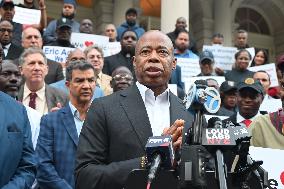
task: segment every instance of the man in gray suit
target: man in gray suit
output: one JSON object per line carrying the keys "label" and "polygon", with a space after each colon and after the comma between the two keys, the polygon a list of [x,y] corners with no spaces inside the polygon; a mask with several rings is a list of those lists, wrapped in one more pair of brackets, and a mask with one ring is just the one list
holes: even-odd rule
{"label": "man in gray suit", "polygon": [[[134,70],[138,81],[132,86],[108,96],[94,101],[89,110],[80,135],[77,153],[76,166],[75,173],[77,189],[120,189],[124,187],[127,177],[131,170],[139,168],[145,155],[145,145],[149,136],[167,135],[171,135],[173,140],[174,149],[179,151],[182,141],[182,131],[187,131],[193,120],[193,115],[189,113],[183,105],[180,99],[170,92],[168,85],[172,70],[175,69],[176,63],[173,53],[173,46],[170,39],[164,34],[158,31],[149,31],[140,38],[137,44],[133,61]],[[183,121],[177,119],[182,119]]]}
{"label": "man in gray suit", "polygon": [[52,110],[52,108],[65,106],[68,100],[68,98],[66,94],[55,88],[49,86],[45,84],[44,79],[48,72],[47,60],[42,50],[38,48],[29,48],[25,49],[19,59],[20,65],[21,73],[24,77],[25,81],[19,92],[18,100],[22,101],[24,105],[26,105],[38,111],[42,115],[46,114]]}

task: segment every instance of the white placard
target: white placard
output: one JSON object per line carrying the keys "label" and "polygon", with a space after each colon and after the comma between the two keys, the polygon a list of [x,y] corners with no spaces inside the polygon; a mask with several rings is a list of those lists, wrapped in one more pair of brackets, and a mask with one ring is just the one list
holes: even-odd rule
{"label": "white placard", "polygon": [[24,8],[15,6],[15,14],[13,18],[13,22],[15,22],[21,24],[25,24],[29,25],[38,24],[40,23],[41,15],[41,14],[40,10]]}
{"label": "white placard", "polygon": [[187,93],[192,84],[197,80],[206,80],[211,78],[216,80],[218,82],[219,88],[221,84],[225,81],[225,77],[223,76],[199,76],[197,77],[193,77],[189,78],[185,83],[184,81],[185,87],[185,92]]}
{"label": "white placard", "polygon": [[43,51],[47,58],[54,61],[62,63],[65,63],[69,53],[71,53],[69,52],[75,49],[73,48],[64,47],[52,46],[44,46],[43,49]]}
{"label": "white placard", "polygon": [[[253,147],[251,146],[249,150],[250,154],[254,161],[255,160],[262,160],[263,162],[262,168],[263,167],[267,172],[268,170],[268,178],[271,184],[272,181],[273,183],[272,179],[276,181],[278,185],[279,186],[268,187],[271,188],[280,189],[284,189],[284,164],[283,160],[284,154],[284,150],[278,150],[274,149],[257,147]],[[282,177],[282,182],[281,180]]]}
{"label": "white placard", "polygon": [[255,54],[255,48],[253,47],[250,48],[246,48],[246,49],[250,54],[252,58],[250,62],[249,63],[249,68],[254,58]]}
{"label": "white placard", "polygon": [[72,33],[71,38],[71,44],[75,46],[75,48],[79,48],[79,49],[83,50],[87,47],[89,46],[96,45],[102,49],[105,55],[106,53],[107,55],[107,46],[109,42],[109,38],[107,36],[97,35],[81,33]]}
{"label": "white placard", "polygon": [[106,53],[105,51],[104,57],[110,56],[118,53],[121,51],[121,46],[120,42],[109,42],[106,48]]}
{"label": "white placard", "polygon": [[269,86],[274,87],[280,85],[278,84],[278,80],[276,70],[275,63],[269,63],[271,64],[259,65],[261,66],[248,67],[249,70],[255,72],[260,70],[264,70],[265,71],[269,74],[271,82],[271,85]]}
{"label": "white placard", "polygon": [[207,46],[209,45],[204,45],[203,47],[203,51],[206,50],[211,51],[214,57],[215,65],[213,66],[218,67],[224,70],[231,70],[232,68],[232,66],[235,62],[235,58],[234,58],[236,51],[237,53],[237,48],[233,47],[226,47],[219,45]]}
{"label": "white placard", "polygon": [[199,75],[197,74],[201,73],[201,72],[199,64],[199,59],[185,58],[177,58],[177,66],[178,64],[181,68],[181,79],[183,82],[187,82],[187,80],[194,76]]}

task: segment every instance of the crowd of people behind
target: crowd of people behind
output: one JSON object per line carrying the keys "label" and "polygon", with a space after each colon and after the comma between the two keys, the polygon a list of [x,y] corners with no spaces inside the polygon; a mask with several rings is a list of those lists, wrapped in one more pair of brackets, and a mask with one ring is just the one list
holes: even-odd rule
{"label": "crowd of people behind", "polygon": [[[224,122],[230,121],[236,125],[244,124],[252,134],[251,145],[284,150],[284,114],[281,108],[284,100],[284,54],[276,59],[276,67],[279,87],[271,86],[271,77],[265,70],[249,71],[249,67],[264,65],[270,63],[266,49],[256,49],[254,58],[248,50],[248,33],[244,30],[236,30],[235,46],[238,50],[235,56],[235,63],[230,71],[216,66],[213,53],[207,50],[198,51],[191,32],[187,30],[187,20],[182,17],[176,19],[175,30],[166,35],[158,31],[146,31],[137,24],[137,11],[133,7],[126,10],[124,23],[117,27],[111,23],[106,25],[103,34],[109,38],[109,42],[120,42],[121,50],[116,54],[105,57],[103,49],[93,44],[83,50],[74,47],[70,40],[72,33],[94,34],[93,23],[89,18],[76,22],[76,0],[63,0],[61,18],[54,20],[47,24],[47,17],[45,1],[39,0],[38,7],[34,6],[34,0],[24,0],[23,4],[15,5],[12,0],[2,0],[0,4],[0,92],[0,147],[0,188],[6,189],[37,188],[45,189],[90,188],[110,189],[123,188],[130,170],[145,166],[145,145],[149,136],[171,135],[175,151],[179,150],[183,141],[182,135],[191,127],[194,116],[192,112],[185,110],[183,100],[186,95],[185,84],[182,78],[183,68],[177,63],[179,58],[196,59],[199,63],[201,73],[195,76],[207,76],[207,86],[216,88],[220,92],[221,100],[221,107],[215,115],[224,117]],[[40,23],[36,25],[26,25],[13,22],[16,6],[31,9],[39,9],[41,13]],[[65,62],[58,62],[48,59],[42,50],[43,46],[73,47]],[[217,33],[212,36],[212,45],[223,45],[224,39],[223,34]],[[222,84],[215,80],[215,76],[222,76],[225,80]],[[168,84],[176,84],[176,91],[169,89]]]}

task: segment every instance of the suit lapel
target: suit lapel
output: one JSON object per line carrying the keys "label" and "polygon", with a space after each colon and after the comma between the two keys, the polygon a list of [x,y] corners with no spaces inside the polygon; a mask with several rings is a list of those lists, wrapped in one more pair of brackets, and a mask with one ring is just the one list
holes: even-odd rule
{"label": "suit lapel", "polygon": [[63,124],[65,128],[67,131],[67,132],[72,139],[75,145],[77,146],[78,144],[78,136],[75,123],[74,120],[71,110],[69,106],[69,104],[62,109],[61,119],[63,120]]}
{"label": "suit lapel", "polygon": [[48,109],[49,112],[54,106],[53,107],[53,102],[55,102],[54,98],[50,90],[48,85],[46,83],[45,88],[45,92],[46,102]]}
{"label": "suit lapel", "polygon": [[136,85],[134,83],[134,85],[120,94],[120,102],[134,130],[137,135],[142,148],[144,149],[146,142],[151,135],[152,137],[152,131],[150,123],[144,103],[142,98]]}
{"label": "suit lapel", "polygon": [[175,96],[171,91],[170,93],[170,120],[171,126],[177,119],[181,119],[185,113],[186,115],[187,113],[187,112],[186,108],[182,105],[182,101]]}

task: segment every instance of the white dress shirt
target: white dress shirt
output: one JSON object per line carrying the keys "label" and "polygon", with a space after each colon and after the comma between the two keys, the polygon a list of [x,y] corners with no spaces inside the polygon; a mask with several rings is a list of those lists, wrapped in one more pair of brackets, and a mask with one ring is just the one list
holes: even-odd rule
{"label": "white dress shirt", "polygon": [[5,57],[7,56],[9,48],[10,48],[11,44],[12,43],[7,44],[9,45],[3,46],[3,49]]}
{"label": "white dress shirt", "polygon": [[[48,109],[46,101],[45,90],[45,83],[44,86],[35,93],[37,94],[36,101],[36,110],[42,115],[44,115],[48,113]],[[25,82],[24,87],[23,97],[23,101],[22,103],[27,106],[29,106],[30,96],[29,96],[31,92]]]}
{"label": "white dress shirt", "polygon": [[153,136],[160,136],[162,133],[164,128],[169,127],[170,127],[170,109],[169,94],[169,90],[168,88],[161,94],[156,97],[155,98],[154,93],[152,90],[141,84],[137,81],[136,84],[139,90],[141,96],[145,105],[149,120],[151,125]]}
{"label": "white dress shirt", "polygon": [[[243,116],[242,117],[238,111],[237,114],[236,119],[237,123],[241,123],[242,121],[246,120]],[[252,120],[259,115],[261,115],[259,111],[258,112],[254,117],[253,117],[248,120],[254,121]]]}

